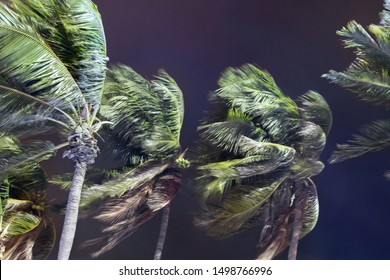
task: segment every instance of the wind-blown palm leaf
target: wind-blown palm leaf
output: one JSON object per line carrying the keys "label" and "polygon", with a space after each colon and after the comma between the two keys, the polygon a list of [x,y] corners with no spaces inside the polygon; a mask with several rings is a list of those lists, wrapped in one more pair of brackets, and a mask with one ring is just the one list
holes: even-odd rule
{"label": "wind-blown palm leaf", "polygon": [[26,234],[15,236],[8,238],[6,243],[7,249],[4,255],[4,259],[11,260],[42,260],[47,258],[51,251],[54,245],[55,233],[54,223],[50,220],[43,220],[35,229],[31,231]]}
{"label": "wind-blown palm leaf", "polygon": [[82,94],[74,79],[66,67],[41,36],[37,29],[33,24],[27,25],[24,23],[28,20],[24,18],[22,14],[18,14],[12,11],[2,3],[0,7],[0,37],[1,41],[0,60],[2,63],[0,64],[2,76],[17,89],[24,90],[29,94],[35,96],[60,108],[69,108],[69,103],[78,104],[82,104]]}
{"label": "wind-blown palm leaf", "polygon": [[17,138],[9,136],[0,135],[0,179],[4,180],[10,175],[15,175],[28,176],[28,174],[34,171],[39,162],[46,160],[55,154],[58,147],[56,147],[49,141],[36,141],[26,144],[21,144]]}
{"label": "wind-blown palm leaf", "polygon": [[123,172],[118,172],[116,176],[112,176],[109,180],[101,184],[97,184],[90,187],[84,190],[81,200],[80,207],[87,207],[96,202],[108,197],[121,197],[125,193],[130,190],[137,191],[137,188],[145,184],[156,176],[162,172],[168,167],[170,163],[164,162],[160,162],[148,161],[130,170],[126,170]]}
{"label": "wind-blown palm leaf", "polygon": [[[381,20],[379,25],[371,24],[369,27],[369,32],[357,22],[352,21],[340,31],[336,32],[344,38],[346,47],[355,49],[356,57],[348,69],[342,72],[331,70],[323,76],[332,82],[337,84],[357,94],[360,99],[379,105],[383,105],[388,109],[390,105],[390,28],[389,24],[390,0],[385,0],[384,11],[380,14]],[[342,161],[363,155],[367,153],[381,150],[389,146],[390,142],[390,124],[389,120],[378,120],[365,125],[360,130],[358,134],[353,135],[351,140],[344,144],[338,144],[336,150],[332,155],[330,159],[331,163]]]}
{"label": "wind-blown palm leaf", "polygon": [[28,232],[34,229],[38,226],[41,221],[41,218],[31,214],[24,212],[18,212],[14,215],[12,215],[7,219],[3,219],[3,229],[2,236],[6,237],[10,236],[14,236],[27,233]]}
{"label": "wind-blown palm leaf", "polygon": [[[216,95],[224,100],[229,106],[254,118],[258,118],[262,122],[262,126],[267,129],[268,134],[282,144],[286,144],[290,139],[284,139],[285,135],[290,135],[285,133],[296,129],[298,125],[298,121],[299,113],[298,108],[293,100],[283,94],[269,73],[261,70],[250,64],[246,64],[238,69],[230,68],[224,71],[219,80],[220,89],[216,91]],[[277,114],[280,118],[271,118]]]}
{"label": "wind-blown palm leaf", "polygon": [[320,126],[323,131],[328,135],[330,131],[332,123],[332,114],[329,106],[324,98],[318,93],[314,91],[309,91],[302,95],[299,100],[301,104],[300,109],[303,118],[308,121],[316,124]]}
{"label": "wind-blown palm leaf", "polygon": [[270,74],[252,65],[245,65],[238,69],[230,68],[223,73],[219,82],[220,88],[211,99],[222,105],[223,110],[210,118],[205,119],[200,127],[200,149],[213,157],[202,156],[203,164],[198,167],[199,173],[198,179],[200,195],[203,199],[203,211],[196,220],[197,224],[206,229],[209,234],[215,236],[229,236],[254,226],[259,226],[261,230],[259,245],[260,258],[273,258],[291,243],[292,251],[296,250],[297,241],[313,228],[317,219],[315,186],[309,178],[320,173],[324,166],[319,159],[331,127],[332,115],[328,105],[320,94],[310,91],[300,97],[301,107],[283,94],[274,81]]}
{"label": "wind-blown palm leaf", "polygon": [[87,242],[86,241],[85,246],[97,244],[102,247],[92,254],[94,258],[110,250],[120,242],[129,236],[143,224],[153,217],[156,213],[170,203],[175,196],[181,184],[181,178],[177,170],[172,169],[168,170],[142,185],[138,188],[134,190],[130,190],[121,196],[117,198],[110,199],[106,202],[103,211],[95,218],[101,221],[109,224],[103,231],[104,236]]}
{"label": "wind-blown palm leaf", "polygon": [[346,144],[340,144],[337,146],[338,150],[332,154],[330,161],[332,163],[343,161],[349,159],[363,155],[369,152],[379,151],[386,148],[390,146],[390,120],[378,120],[364,126],[360,129],[359,134],[353,135],[352,139]]}
{"label": "wind-blown palm leaf", "polygon": [[46,0],[40,1],[25,1],[13,0],[11,6],[16,10],[35,23],[37,26],[41,35],[54,52],[67,68],[74,78],[79,88],[85,97],[88,104],[99,106],[106,69],[106,42],[101,17],[95,5],[90,0],[69,0],[61,1],[57,0],[53,1]]}
{"label": "wind-blown palm leaf", "polygon": [[138,148],[145,157],[151,156],[155,158],[159,157],[163,158],[180,153],[179,134],[183,119],[184,106],[181,92],[177,85],[173,80],[166,72],[162,71],[157,75],[157,79],[150,82],[144,79],[132,69],[123,65],[115,67],[109,71],[105,87],[105,96],[107,99],[106,105],[102,109],[101,114],[113,122],[112,132],[127,149],[121,152],[126,156]]}
{"label": "wind-blown palm leaf", "polygon": [[377,105],[382,105],[388,108],[390,105],[390,83],[389,74],[387,69],[383,69],[383,71],[375,72],[370,69],[366,67],[358,67],[362,69],[353,69],[351,68],[344,72],[337,72],[331,69],[328,74],[322,75],[330,80],[330,81],[348,89],[357,94],[360,99],[373,103]]}

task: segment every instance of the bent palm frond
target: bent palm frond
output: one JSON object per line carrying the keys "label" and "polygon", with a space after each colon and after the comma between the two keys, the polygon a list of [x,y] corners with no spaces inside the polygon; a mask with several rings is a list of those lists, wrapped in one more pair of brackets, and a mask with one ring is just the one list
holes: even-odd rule
{"label": "bent palm frond", "polygon": [[[385,0],[384,9],[380,14],[381,20],[380,25],[371,24],[367,30],[355,21],[351,21],[347,26],[337,33],[344,38],[344,42],[346,47],[354,49],[356,57],[348,69],[342,72],[331,70],[322,76],[333,82],[357,94],[360,99],[378,105],[384,106],[388,109],[390,106],[390,30],[389,22],[390,0]],[[389,146],[390,127],[388,120],[378,120],[363,126],[360,130],[358,134],[353,135],[351,140],[344,144],[337,145],[337,149],[332,155],[329,161],[333,163],[342,161],[363,155],[369,152],[373,152],[381,150]]]}

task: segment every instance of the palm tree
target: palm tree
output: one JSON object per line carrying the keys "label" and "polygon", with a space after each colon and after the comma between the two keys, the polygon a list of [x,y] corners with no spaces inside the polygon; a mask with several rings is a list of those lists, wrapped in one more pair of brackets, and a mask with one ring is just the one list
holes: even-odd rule
{"label": "palm tree", "polygon": [[311,231],[317,222],[318,206],[316,188],[311,178],[321,172],[324,166],[319,157],[324,147],[331,125],[332,118],[330,109],[321,95],[310,90],[299,98],[300,107],[291,99],[283,94],[269,73],[247,63],[239,68],[228,68],[219,79],[219,87],[210,98],[217,106],[199,127],[201,139],[194,151],[200,163],[198,181],[203,210],[195,222],[212,236],[229,236],[255,226],[260,227],[259,259],[272,259],[290,244],[289,259],[296,259],[298,240]]}
{"label": "palm tree", "polygon": [[103,123],[96,117],[99,110],[106,69],[106,50],[105,37],[100,15],[95,5],[90,0],[48,0],[30,1],[13,0],[0,4],[0,92],[1,96],[0,111],[2,115],[0,122],[0,131],[7,134],[11,133],[19,137],[45,137],[42,133],[50,131],[58,132],[67,139],[66,143],[45,148],[53,150],[68,146],[70,149],[64,152],[64,156],[69,158],[75,162],[74,176],[70,190],[62,235],[60,240],[59,259],[68,259],[72,245],[77,222],[79,199],[87,167],[94,162],[98,149],[94,135]]}
{"label": "palm tree", "polygon": [[[0,196],[1,200],[0,223],[0,241],[2,249],[1,255],[1,259],[45,259],[51,251],[55,238],[55,231],[53,223],[45,214],[46,203],[45,198],[47,187],[46,175],[42,169],[36,162],[26,161],[25,153],[33,150],[35,145],[21,145],[17,138],[0,136]],[[17,163],[18,167],[14,168]],[[13,161],[9,161],[10,157]]]}
{"label": "palm tree", "polygon": [[164,243],[169,213],[169,204],[175,196],[181,184],[181,177],[179,169],[189,167],[189,162],[183,158],[184,154],[181,149],[180,142],[180,133],[184,116],[184,103],[182,93],[175,81],[164,71],[160,71],[154,80],[148,81],[127,66],[119,65],[108,71],[104,93],[104,99],[101,113],[105,118],[113,121],[111,128],[104,129],[102,133],[109,151],[113,151],[119,160],[117,169],[111,171],[101,184],[96,184],[82,192],[81,207],[90,207],[103,200],[105,207],[94,217],[98,220],[108,224],[103,230],[104,236],[88,242],[84,245],[98,244],[102,247],[93,254],[95,258],[111,249],[121,241],[129,236],[143,224],[154,216],[159,210],[164,209],[164,215],[158,244],[155,259],[161,258],[162,248]]}
{"label": "palm tree", "polygon": [[[352,21],[336,33],[344,38],[345,47],[354,49],[356,56],[355,60],[351,64],[345,71],[339,72],[332,70],[322,76],[333,82],[349,90],[354,93],[362,100],[378,105],[383,106],[388,109],[390,105],[390,78],[389,80],[390,69],[390,0],[385,0],[385,9],[380,15],[381,21],[379,25],[373,24],[369,26],[369,32],[356,21]],[[333,154],[330,160],[331,163],[339,162],[356,157],[361,156],[367,153],[382,150],[390,145],[390,119],[377,120],[363,126],[358,134],[353,135],[351,140],[345,144],[337,145],[337,149]]]}

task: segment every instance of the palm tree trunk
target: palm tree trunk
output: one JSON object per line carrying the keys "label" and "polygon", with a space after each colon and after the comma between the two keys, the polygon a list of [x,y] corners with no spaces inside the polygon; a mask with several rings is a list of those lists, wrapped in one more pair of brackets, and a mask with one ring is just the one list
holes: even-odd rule
{"label": "palm tree trunk", "polygon": [[83,162],[82,164],[77,162],[75,168],[74,174],[68,198],[65,217],[63,228],[60,241],[58,257],[59,260],[68,260],[72,247],[76,229],[81,193],[87,168],[87,164]]}
{"label": "palm tree trunk", "polygon": [[288,253],[288,259],[291,260],[296,260],[297,256],[297,251],[299,239],[302,227],[305,207],[306,207],[307,197],[303,190],[299,188],[298,188],[296,192],[295,193],[296,196],[295,201],[295,207],[293,211],[294,215],[291,237],[290,245]]}
{"label": "palm tree trunk", "polygon": [[160,260],[165,242],[167,231],[169,219],[170,209],[170,203],[163,208],[162,219],[158,241],[154,257],[154,260]]}
{"label": "palm tree trunk", "polygon": [[301,229],[302,225],[302,220],[303,214],[301,210],[299,209],[295,209],[294,212],[294,219],[293,224],[291,242],[290,240],[290,245],[288,253],[288,259],[291,260],[296,260],[297,254],[298,243]]}

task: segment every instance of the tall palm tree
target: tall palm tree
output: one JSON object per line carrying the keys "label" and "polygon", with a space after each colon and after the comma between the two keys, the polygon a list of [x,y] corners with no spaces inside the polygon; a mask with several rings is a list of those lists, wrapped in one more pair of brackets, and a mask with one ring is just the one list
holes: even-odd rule
{"label": "tall palm tree", "polygon": [[75,162],[74,176],[70,190],[58,257],[60,259],[69,259],[77,222],[79,200],[87,165],[94,163],[98,150],[94,135],[103,123],[96,117],[99,110],[106,70],[106,50],[105,37],[100,15],[95,5],[90,0],[44,0],[32,1],[12,0],[0,4],[0,92],[1,96],[0,109],[2,116],[0,123],[0,132],[11,133],[19,137],[43,137],[43,132],[54,131],[64,136],[67,142],[49,149],[57,149],[68,146],[70,149],[64,152],[64,156],[69,158]]}
{"label": "tall palm tree", "polygon": [[211,99],[216,107],[199,127],[201,139],[194,151],[200,163],[198,181],[203,210],[195,222],[213,236],[229,236],[258,225],[261,231],[259,243],[259,259],[271,259],[290,245],[289,259],[296,259],[298,239],[303,237],[313,229],[317,221],[318,213],[318,203],[316,189],[311,177],[320,173],[324,166],[319,157],[324,147],[331,125],[332,118],[330,109],[321,95],[310,90],[299,98],[300,107],[291,99],[283,94],[269,73],[251,64],[246,64],[239,68],[228,68],[219,79],[219,89],[212,94]]}
{"label": "tall palm tree", "polygon": [[[375,24],[370,25],[368,31],[355,21],[352,21],[336,33],[344,38],[345,47],[354,49],[356,58],[346,70],[342,72],[331,70],[323,76],[332,82],[337,84],[349,90],[357,95],[360,99],[386,108],[390,107],[390,15],[390,0],[385,0],[384,9],[380,15],[381,21],[379,25]],[[331,163],[339,162],[366,154],[366,153],[382,150],[390,145],[390,119],[377,120],[363,126],[358,134],[353,135],[351,140],[345,144],[337,145],[337,149],[333,154],[330,160]]]}
{"label": "tall palm tree", "polygon": [[94,217],[108,225],[103,230],[104,236],[86,243],[86,245],[99,244],[100,248],[93,254],[94,258],[108,251],[130,235],[159,211],[164,208],[164,216],[157,249],[154,259],[160,259],[168,221],[169,205],[175,196],[181,184],[181,176],[178,168],[184,168],[189,166],[189,162],[183,158],[184,154],[181,149],[180,142],[180,133],[184,116],[184,103],[182,93],[175,81],[164,71],[160,71],[154,80],[148,81],[127,66],[120,65],[109,70],[105,84],[104,99],[101,114],[106,118],[112,120],[113,124],[110,128],[105,128],[102,133],[109,151],[113,151],[119,159],[118,165],[101,184],[97,184],[85,189],[82,194],[81,207],[87,207],[103,201],[105,207]]}
{"label": "tall palm tree", "polygon": [[[1,255],[1,259],[45,259],[51,251],[55,238],[55,231],[53,223],[47,216],[45,210],[46,206],[45,197],[47,186],[46,176],[44,172],[37,162],[27,161],[25,155],[34,149],[34,145],[21,145],[17,139],[0,135],[0,197],[1,201],[0,218],[0,239],[2,250]],[[13,161],[9,161],[10,157]],[[16,169],[14,165],[18,165]]]}

